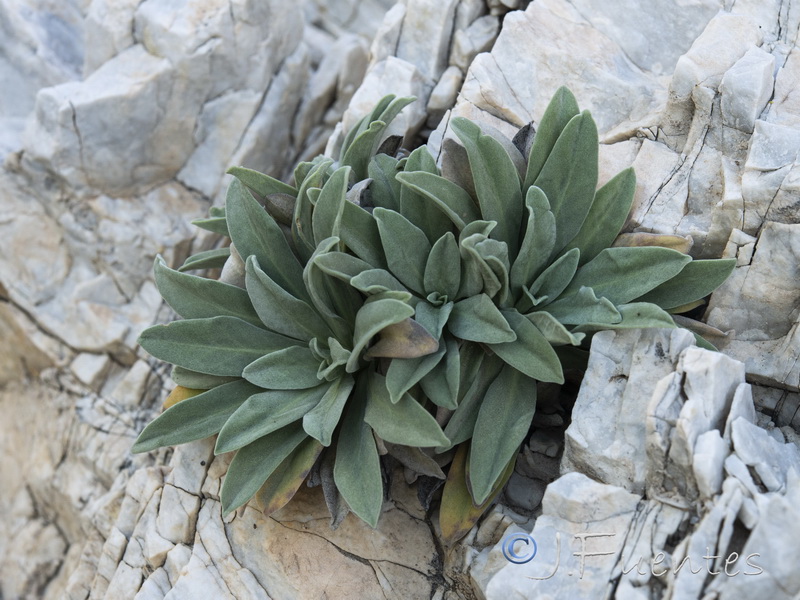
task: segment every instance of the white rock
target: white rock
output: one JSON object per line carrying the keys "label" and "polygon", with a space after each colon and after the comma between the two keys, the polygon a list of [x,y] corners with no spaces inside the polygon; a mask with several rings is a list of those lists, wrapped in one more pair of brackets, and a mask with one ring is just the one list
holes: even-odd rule
{"label": "white rock", "polygon": [[775,88],[773,100],[770,104],[766,120],[777,125],[783,125],[796,128],[800,123],[800,102],[797,98],[798,77],[800,77],[800,57],[796,51],[790,51],[784,62],[777,72],[774,84]]}
{"label": "white rock", "polygon": [[593,337],[589,364],[574,407],[572,421],[565,434],[565,447],[561,469],[562,473],[577,471],[587,474],[601,482],[623,487],[639,495],[644,492],[646,463],[642,460],[645,451],[646,421],[649,400],[659,380],[674,370],[683,351],[694,344],[694,336],[684,329],[669,330],[641,330],[600,332]]}
{"label": "white rock", "polygon": [[97,388],[108,371],[110,364],[110,358],[106,355],[80,353],[73,361],[70,366],[71,370],[82,383],[92,388]]}
{"label": "white rock", "polygon": [[753,47],[725,73],[718,89],[722,95],[721,104],[723,124],[747,133],[752,133],[756,120],[760,116],[772,94],[774,79],[775,57],[762,49]]}
{"label": "white rock", "polygon": [[458,0],[407,0],[405,16],[397,45],[396,56],[416,66],[424,77],[431,81],[437,81],[447,66],[453,20]]}
{"label": "white rock", "polygon": [[729,452],[728,444],[723,440],[718,430],[710,430],[700,434],[697,438],[693,452],[693,472],[701,498],[710,499],[717,495],[722,489],[724,461]]}
{"label": "white rock", "polygon": [[[747,17],[724,13],[720,13],[710,21],[704,31],[694,42],[688,52],[678,60],[669,88],[669,100],[662,121],[661,127],[668,145],[673,149],[687,151],[696,141],[690,137],[690,129],[695,111],[695,104],[702,102],[702,88],[717,89],[725,73],[752,47],[760,45],[762,38],[762,34],[757,25]],[[698,116],[702,115],[704,111],[698,111]],[[701,128],[695,127],[695,133]]]}
{"label": "white rock", "polygon": [[398,2],[386,13],[375,33],[370,49],[370,64],[375,65],[385,60],[391,56],[396,56],[397,48],[404,20],[407,12],[406,6],[403,2]]}
{"label": "white rock", "polygon": [[477,54],[490,50],[498,35],[500,26],[499,19],[495,16],[487,15],[477,19],[465,29],[455,31],[449,60],[451,65],[456,66],[465,71],[467,70]]}
{"label": "white rock", "polygon": [[427,106],[428,120],[428,125],[433,127],[437,126],[444,116],[444,115],[455,103],[460,88],[464,78],[463,72],[457,66],[450,66],[444,72],[431,93]]}
{"label": "white rock", "polygon": [[725,352],[745,363],[748,375],[755,381],[767,383],[792,390],[800,390],[800,374],[795,367],[800,350],[800,335],[797,324],[797,299],[800,292],[795,274],[800,263],[800,226],[767,222],[763,227],[752,263],[748,266],[739,267],[712,297],[707,314],[708,324],[723,330],[735,329],[737,333],[734,339],[725,345]]}
{"label": "white rock", "polygon": [[734,451],[744,464],[752,468],[768,491],[772,492],[783,491],[786,485],[787,475],[793,468],[796,473],[800,473],[800,451],[795,444],[782,444],[774,439],[762,429],[744,419],[740,418],[733,422],[731,435]]}
{"label": "white rock", "polygon": [[88,75],[119,53],[135,43],[133,35],[133,21],[136,10],[140,4],[139,0],[125,0],[121,1],[105,0],[91,0],[85,19],[85,48],[83,68],[84,76]]}
{"label": "white rock", "polygon": [[756,415],[753,399],[752,389],[749,384],[742,383],[736,389],[727,418],[723,436],[726,441],[730,441],[731,429],[733,422],[739,418],[743,418],[751,423],[755,423]]}

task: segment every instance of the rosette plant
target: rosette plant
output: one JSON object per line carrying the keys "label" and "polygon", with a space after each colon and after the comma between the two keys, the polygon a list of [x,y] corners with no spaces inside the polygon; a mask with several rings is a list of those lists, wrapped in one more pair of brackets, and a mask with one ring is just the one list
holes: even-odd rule
{"label": "rosette plant", "polygon": [[[461,143],[447,179],[424,146],[402,159],[392,156],[399,140],[385,137],[387,125],[411,99],[387,97],[347,134],[337,160],[323,157],[297,167],[293,186],[247,169],[235,168],[225,206],[196,224],[232,238],[231,248],[194,256],[176,272],[157,259],[155,270],[158,289],[183,320],[145,330],[139,341],[151,355],[175,364],[172,376],[178,385],[165,412],[144,429],[133,450],[142,451],[217,435],[216,453],[236,451],[223,484],[221,500],[226,513],[241,506],[255,494],[267,514],[286,504],[305,479],[322,483],[329,506],[338,520],[345,506],[374,528],[385,496],[380,456],[387,453],[422,475],[445,478],[441,467],[449,465],[440,508],[442,535],[451,542],[467,532],[507,481],[534,416],[538,383],[564,383],[562,362],[599,330],[647,327],[677,327],[673,314],[693,308],[732,272],[733,260],[698,260],[669,247],[620,245],[619,235],[632,205],[635,186],[633,169],[626,169],[598,189],[598,132],[589,112],[580,112],[572,94],[562,87],[551,101],[534,136],[527,128],[511,142],[483,132],[479,125],[457,117],[449,125]],[[184,273],[224,263],[224,282]]]}

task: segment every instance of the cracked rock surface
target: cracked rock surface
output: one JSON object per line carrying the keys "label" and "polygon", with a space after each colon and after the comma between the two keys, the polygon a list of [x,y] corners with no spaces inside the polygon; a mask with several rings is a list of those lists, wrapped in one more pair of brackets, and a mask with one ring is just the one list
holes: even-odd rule
{"label": "cracked rock surface", "polygon": [[[800,594],[796,565],[800,496],[800,369],[800,221],[798,197],[800,138],[800,2],[793,0],[620,0],[416,0],[256,1],[0,0],[0,240],[0,511],[0,598],[28,600],[251,598],[481,599],[536,598],[702,599],[793,598]],[[153,285],[151,268],[158,253],[174,268],[195,251],[217,247],[219,240],[188,225],[224,197],[226,168],[235,163],[285,177],[296,162],[336,149],[348,127],[386,93],[418,96],[391,127],[409,145],[427,141],[444,168],[459,152],[447,127],[450,116],[467,116],[510,137],[530,121],[536,126],[551,95],[566,84],[597,120],[601,136],[601,183],[631,164],[637,171],[636,198],[626,231],[680,234],[696,258],[736,257],[735,274],[711,297],[705,316],[721,354],[699,349],[684,329],[595,334],[587,373],[579,387],[542,390],[533,429],[500,500],[454,548],[442,548],[436,529],[400,470],[394,473],[378,531],[349,516],[333,531],[318,488],[302,488],[291,503],[268,519],[249,505],[223,520],[218,495],[230,456],[213,457],[213,442],[203,441],[146,455],[130,455],[131,442],[159,409],[172,384],[166,366],[148,357],[134,343],[142,328],[174,318]],[[507,534],[532,535],[538,554],[527,564],[509,564],[502,552]]]}

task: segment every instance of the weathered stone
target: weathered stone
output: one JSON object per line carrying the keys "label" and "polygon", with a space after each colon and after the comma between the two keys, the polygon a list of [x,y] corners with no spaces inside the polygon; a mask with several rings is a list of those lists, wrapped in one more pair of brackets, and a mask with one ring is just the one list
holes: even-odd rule
{"label": "weathered stone", "polygon": [[447,66],[453,20],[458,0],[406,0],[406,12],[396,50],[396,56],[414,65],[428,81],[437,81]]}
{"label": "weathered stone", "polygon": [[427,124],[432,127],[436,127],[449,109],[455,102],[464,77],[463,73],[457,66],[450,66],[445,70],[440,79],[432,91],[427,106],[428,120]]}
{"label": "weathered stone", "polygon": [[88,7],[85,19],[85,49],[83,69],[84,76],[93,72],[104,63],[135,43],[133,34],[134,28],[134,16],[140,3],[138,0],[111,1],[107,0],[92,0]]}
{"label": "weathered stone", "polygon": [[490,50],[499,33],[500,22],[496,16],[488,15],[477,19],[464,30],[456,30],[453,36],[452,49],[450,53],[450,64],[456,66],[465,71],[467,70],[474,59],[480,53]]}
{"label": "weathered stone", "polygon": [[645,483],[645,463],[642,459],[642,450],[644,446],[646,417],[650,398],[659,379],[673,371],[682,352],[694,343],[693,335],[685,330],[659,330],[655,336],[640,330],[617,332],[608,331],[596,334],[592,341],[592,352],[584,381],[573,410],[573,420],[566,432],[565,452],[562,462],[562,473],[576,471],[584,473],[601,482],[622,487],[638,494],[643,494]]}
{"label": "weathered stone", "polygon": [[752,48],[724,74],[720,84],[722,118],[725,125],[747,133],[752,133],[757,120],[764,109],[772,93],[774,83],[773,74],[775,63],[775,57],[759,48]]}

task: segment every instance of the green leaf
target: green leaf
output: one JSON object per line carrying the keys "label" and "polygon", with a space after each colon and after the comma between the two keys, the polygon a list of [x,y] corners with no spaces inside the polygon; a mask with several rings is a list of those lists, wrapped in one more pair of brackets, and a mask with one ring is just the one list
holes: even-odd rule
{"label": "green leaf", "polygon": [[377,223],[371,214],[359,206],[351,202],[345,202],[340,231],[340,238],[354,254],[366,262],[377,268],[386,268],[386,258],[383,251]]}
{"label": "green leaf", "polygon": [[452,232],[448,232],[434,243],[426,263],[423,280],[425,294],[436,292],[452,301],[456,298],[460,286],[461,274],[461,264],[459,247]]}
{"label": "green leaf", "polygon": [[257,393],[259,389],[243,380],[238,379],[219,386],[176,404],[166,410],[148,425],[140,434],[132,449],[134,453],[147,452],[162,447],[182,444],[208,437],[219,432],[227,420],[252,394]]}
{"label": "green leaf", "polygon": [[251,395],[228,419],[219,433],[215,449],[215,455],[239,449],[300,419],[318,404],[330,385],[326,383],[313,388],[302,390],[272,390]]}
{"label": "green leaf", "polygon": [[581,266],[596,257],[604,249],[611,246],[625,223],[633,203],[636,184],[636,178],[633,168],[628,168],[618,174],[597,191],[589,212],[579,232],[566,247],[566,251],[575,248],[580,250]]}
{"label": "green leaf", "polygon": [[353,340],[353,350],[346,367],[348,374],[358,370],[360,355],[372,338],[384,328],[402,321],[414,315],[414,309],[406,303],[393,299],[380,299],[363,304],[356,316]]}
{"label": "green leaf", "polygon": [[[443,452],[454,446],[471,438],[481,404],[488,389],[505,364],[496,356],[488,356],[484,358],[480,355],[483,361],[478,363],[479,367],[469,371],[470,362],[462,359],[461,384],[459,395],[463,394],[459,401],[456,409],[447,424],[444,430],[445,435],[450,439],[450,445],[436,448],[437,453]],[[471,379],[464,375],[472,375]]]}
{"label": "green leaf", "polygon": [[394,444],[384,441],[384,445],[389,455],[395,458],[403,465],[415,473],[440,479],[447,479],[441,468],[434,459],[419,448],[400,444]]}
{"label": "green leaf", "polygon": [[391,401],[384,377],[373,372],[371,377],[364,419],[380,438],[392,443],[409,445],[419,447],[435,447],[449,444],[449,441],[432,415],[410,395],[405,394],[396,402]]}
{"label": "green leaf", "polygon": [[325,339],[331,334],[330,330],[314,309],[305,302],[295,297],[282,288],[260,269],[256,256],[249,256],[246,263],[246,288],[261,322],[271,330],[289,337],[306,342],[317,337]]}
{"label": "green leaf", "polygon": [[386,385],[391,401],[395,403],[434,368],[441,360],[445,353],[446,346],[440,343],[437,351],[422,357],[405,359],[395,359],[391,361],[386,372]]}
{"label": "green leaf", "polygon": [[612,302],[603,297],[598,298],[592,288],[584,286],[579,289],[578,293],[562,298],[547,306],[547,312],[563,324],[579,324],[589,322],[617,323],[621,320],[621,316]]}
{"label": "green leaf", "polygon": [[529,291],[531,295],[539,298],[542,303],[551,302],[557,298],[571,282],[577,271],[580,255],[580,251],[576,248],[565,253],[550,265],[534,282],[531,286]]}
{"label": "green leaf", "polygon": [[294,346],[267,354],[249,364],[243,371],[242,376],[252,383],[266,389],[283,390],[305,389],[317,386],[321,383],[317,375],[320,364],[320,360],[307,348]]}
{"label": "green leaf", "polygon": [[304,282],[309,295],[314,306],[340,342],[348,342],[351,329],[347,322],[341,315],[348,315],[355,308],[351,302],[348,307],[342,307],[342,301],[347,302],[351,299],[337,297],[337,291],[332,287],[337,281],[321,270],[316,261],[317,257],[328,252],[338,244],[338,238],[334,237],[321,241],[307,263],[303,273]]}
{"label": "green leaf", "polygon": [[316,243],[332,236],[339,236],[340,225],[344,208],[351,170],[349,167],[343,167],[336,170],[324,185],[313,211],[312,220],[313,238]]}
{"label": "green leaf", "polygon": [[420,385],[425,395],[436,405],[452,410],[456,410],[460,380],[460,355],[458,341],[448,336],[444,339],[446,345],[444,359],[439,361],[437,365],[426,375],[420,381]]}
{"label": "green leaf", "polygon": [[299,262],[293,253],[280,227],[274,220],[258,203],[240,181],[234,180],[229,187],[226,202],[226,212],[232,239],[237,251],[246,260],[248,256],[253,255],[257,258],[260,266],[276,283],[296,297],[303,299],[307,298],[307,293],[303,284],[302,274],[303,270]]}
{"label": "green leaf", "polygon": [[426,329],[435,340],[441,339],[443,329],[447,322],[452,311],[454,304],[451,302],[438,306],[431,305],[427,302],[420,301],[416,306],[415,319],[420,325]]}
{"label": "green leaf", "polygon": [[556,142],[551,153],[534,182],[546,194],[556,221],[556,238],[553,255],[560,252],[577,234],[584,222],[594,199],[598,176],[598,135],[596,126],[588,110],[570,120]]}
{"label": "green leaf", "polygon": [[662,309],[653,304],[642,302],[638,302],[616,306],[622,318],[620,322],[612,324],[602,323],[584,323],[574,328],[573,332],[593,332],[613,329],[656,328],[673,328],[677,327],[672,317]]}
{"label": "green leaf", "polygon": [[295,340],[265,330],[233,317],[221,316],[212,318],[182,320],[145,329],[137,342],[152,356],[190,370],[211,375],[240,376],[247,365],[265,354],[297,344]]}
{"label": "green leaf", "polygon": [[364,420],[366,404],[366,389],[357,389],[351,406],[345,414],[341,430],[338,436],[334,473],[334,481],[341,495],[355,514],[373,528],[377,526],[383,502],[383,485],[379,457],[371,428]]}
{"label": "green leaf", "polygon": [[293,187],[263,173],[242,167],[232,167],[228,169],[227,174],[233,175],[238,179],[246,186],[264,198],[270,194],[281,193],[287,194],[293,197],[297,195],[297,190]]}
{"label": "green leaf", "polygon": [[530,320],[543,335],[552,346],[565,345],[571,345],[578,346],[586,335],[579,333],[573,334],[560,322],[548,312],[544,311],[538,311],[526,315],[526,318]]}
{"label": "green leaf", "polygon": [[261,327],[261,323],[245,290],[219,281],[186,274],[170,269],[159,255],[154,266],[155,282],[162,296],[178,315],[187,319],[220,316],[224,315],[238,318]]}
{"label": "green leaf", "polygon": [[736,259],[720,259],[718,260],[694,260],[686,264],[678,274],[636,300],[640,302],[649,302],[657,305],[665,309],[675,308],[703,298],[711,293],[727,279],[736,265]]}
{"label": "green leaf", "polygon": [[305,177],[300,185],[296,201],[292,224],[292,238],[296,249],[303,260],[308,260],[316,246],[313,229],[313,208],[311,192],[314,188],[322,189],[329,169],[333,163],[332,159],[318,156],[319,160],[315,159],[315,163]]}
{"label": "green leaf", "polygon": [[395,176],[399,173],[399,162],[396,158],[383,154],[378,154],[372,158],[368,166],[368,176],[373,180],[369,187],[373,206],[399,211],[400,205],[400,183]]}
{"label": "green leaf", "polygon": [[519,174],[513,162],[501,144],[490,136],[483,134],[477,125],[464,118],[457,117],[450,120],[450,126],[465,146],[468,156],[482,217],[499,223],[493,232],[493,237],[508,244],[509,255],[512,259],[516,257],[519,249],[519,233],[523,210],[523,202]]}
{"label": "green leaf", "polygon": [[267,479],[307,436],[298,424],[293,424],[260,439],[238,450],[231,463],[225,476],[220,495],[224,516],[245,504],[261,487]]}
{"label": "green leaf", "polygon": [[373,212],[374,217],[377,222],[382,245],[385,253],[390,271],[408,288],[420,294],[424,294],[424,276],[427,260],[431,250],[431,246],[424,232],[398,213],[387,209],[375,208]]}
{"label": "green leaf", "polygon": [[424,172],[411,172],[405,171],[397,174],[396,179],[405,187],[427,198],[461,231],[468,223],[480,219],[480,212],[469,193],[456,184],[436,174]]}
{"label": "green leaf", "polygon": [[640,248],[608,248],[602,251],[590,262],[579,268],[573,280],[563,293],[562,297],[577,293],[582,286],[591,287],[597,296],[605,297],[615,305],[623,304],[639,297],[677,275],[692,258],[674,250],[657,247],[642,247]]}
{"label": "green leaf", "polygon": [[523,288],[528,288],[546,265],[554,247],[556,235],[555,219],[546,196],[542,190],[535,186],[530,186],[527,192],[525,202],[528,213],[527,224],[519,253],[511,268],[510,275],[510,284],[513,292],[518,296]]}
{"label": "green leaf", "polygon": [[171,379],[178,385],[189,388],[207,390],[232,381],[239,379],[238,377],[222,377],[200,373],[176,366],[171,370]]}
{"label": "green leaf", "polygon": [[580,113],[577,102],[573,94],[566,87],[562,86],[555,93],[542,117],[531,148],[523,190],[527,190],[538,177],[545,163],[549,157],[559,137],[570,120]]}
{"label": "green leaf", "polygon": [[497,307],[492,302],[486,294],[481,294],[455,303],[448,324],[449,331],[454,335],[462,339],[485,343],[492,343],[511,342],[516,339],[516,335]]}
{"label": "green leaf", "polygon": [[478,506],[487,500],[508,463],[516,456],[520,445],[528,433],[536,407],[536,381],[524,375],[514,368],[506,365],[487,391],[481,406],[475,426],[467,464],[469,482],[474,503]]}
{"label": "green leaf", "polygon": [[[425,195],[417,193],[411,186],[402,186],[400,193],[400,213],[424,232],[429,242],[433,243],[451,228],[450,220],[438,207],[435,203],[431,203]],[[409,155],[404,170],[410,173],[415,172],[419,173],[424,172],[438,176],[438,171],[435,160],[424,145],[415,150]]]}
{"label": "green leaf", "polygon": [[485,502],[478,506],[474,504],[468,488],[466,467],[468,452],[468,444],[462,444],[458,449],[451,464],[443,490],[439,514],[439,522],[443,540],[447,546],[451,546],[467,534],[503,488],[513,472],[516,458],[509,461],[505,468],[494,489]]}
{"label": "green leaf", "polygon": [[222,248],[199,252],[187,258],[183,265],[177,270],[181,272],[193,270],[219,268],[223,267],[225,263],[230,256],[230,247]]}
{"label": "green leaf", "polygon": [[209,217],[211,218],[198,219],[191,221],[192,224],[207,231],[228,237],[230,237],[227,224],[227,219],[224,217]]}
{"label": "green leaf", "polygon": [[316,255],[314,259],[316,264],[322,271],[331,276],[346,282],[350,283],[351,279],[365,271],[372,269],[371,265],[356,257],[342,252],[333,251]]}
{"label": "green leaf", "polygon": [[325,446],[330,446],[333,433],[339,421],[346,402],[355,384],[354,378],[350,376],[345,376],[334,381],[320,401],[315,407],[303,416],[303,426],[306,432]]}
{"label": "green leaf", "polygon": [[489,344],[489,348],[505,362],[529,377],[545,382],[564,383],[564,378],[559,359],[551,345],[545,337],[532,322],[514,310],[509,310],[502,313],[505,319],[516,334],[516,339],[510,342],[498,344]]}
{"label": "green leaf", "polygon": [[307,438],[286,458],[279,465],[267,479],[257,493],[255,498],[264,515],[268,516],[286,505],[296,493],[308,475],[324,447],[319,442],[311,438]]}
{"label": "green leaf", "polygon": [[364,180],[368,175],[368,165],[381,136],[386,128],[387,124],[382,121],[372,121],[367,129],[360,133],[346,151],[341,161],[341,165],[351,166],[357,180]]}
{"label": "green leaf", "polygon": [[382,269],[373,269],[363,272],[357,276],[352,278],[350,282],[353,287],[365,294],[370,295],[375,295],[389,291],[404,292],[408,290],[397,279],[388,272]]}

